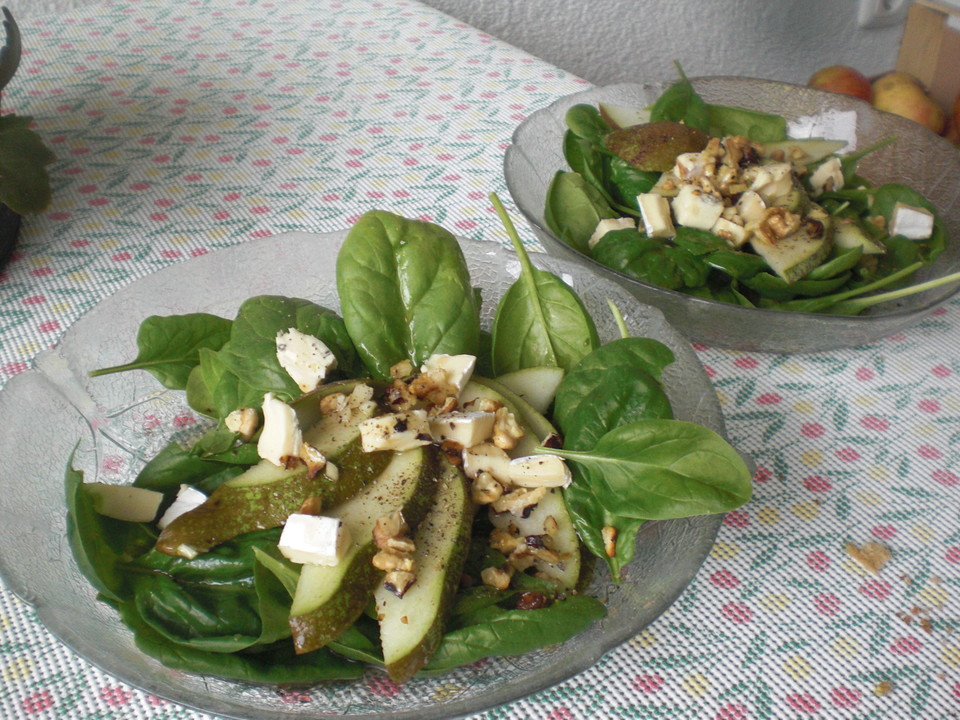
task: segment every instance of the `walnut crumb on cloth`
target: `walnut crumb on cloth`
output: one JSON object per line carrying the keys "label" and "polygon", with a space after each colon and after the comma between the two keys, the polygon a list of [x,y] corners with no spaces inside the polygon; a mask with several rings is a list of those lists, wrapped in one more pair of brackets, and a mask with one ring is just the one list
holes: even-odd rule
{"label": "walnut crumb on cloth", "polygon": [[848,542],[845,547],[845,551],[855,560],[872,573],[877,574],[887,563],[891,559],[892,555],[890,550],[879,543],[873,542],[868,542],[859,547],[852,542]]}

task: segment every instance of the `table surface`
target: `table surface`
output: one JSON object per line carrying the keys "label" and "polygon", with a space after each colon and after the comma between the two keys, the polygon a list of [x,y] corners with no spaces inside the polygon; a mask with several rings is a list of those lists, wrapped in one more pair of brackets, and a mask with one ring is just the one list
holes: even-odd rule
{"label": "table surface", "polygon": [[[19,73],[4,95],[4,109],[30,115],[59,158],[51,168],[55,200],[46,213],[26,219],[18,251],[0,275],[0,384],[28,368],[37,353],[53,345],[73,322],[105,296],[157,269],[255,238],[292,230],[325,231],[345,228],[371,207],[432,220],[465,237],[507,242],[486,196],[493,190],[506,199],[501,157],[515,126],[532,112],[584,86],[583,81],[415,2],[356,0],[119,0],[22,23],[25,52]],[[579,718],[940,718],[960,714],[960,638],[955,636],[960,556],[960,302],[955,300],[912,329],[862,348],[786,356],[696,347],[721,401],[731,442],[759,464],[753,502],[727,516],[713,551],[689,589],[655,623],[589,670],[552,689],[476,717],[551,720]],[[41,627],[30,607],[4,588],[0,593],[0,714],[5,718],[190,719],[209,717],[127,687],[78,658]],[[853,558],[847,547],[876,541],[891,550],[890,561],[874,574]]]}

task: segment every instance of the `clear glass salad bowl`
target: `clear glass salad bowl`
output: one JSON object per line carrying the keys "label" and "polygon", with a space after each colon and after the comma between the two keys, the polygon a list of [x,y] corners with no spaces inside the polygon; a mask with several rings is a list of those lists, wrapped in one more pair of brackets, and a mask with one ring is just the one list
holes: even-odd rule
{"label": "clear glass salad bowl", "polygon": [[[63,474],[70,456],[87,481],[130,483],[144,463],[172,438],[195,433],[200,422],[186,406],[181,393],[166,390],[144,371],[90,378],[88,370],[119,364],[135,355],[137,327],[146,316],[204,311],[232,318],[241,302],[252,295],[273,294],[308,298],[336,310],[335,257],[346,233],[318,235],[294,233],[250,242],[158,271],[126,287],[100,303],[66,332],[59,346],[38,356],[34,368],[14,377],[0,393],[0,415],[9,421],[0,441],[0,575],[10,589],[35,608],[38,617],[58,638],[91,663],[124,681],[163,698],[226,717],[265,720],[300,717],[381,718],[421,720],[459,716],[521,698],[587,669],[606,652],[635,635],[666,609],[692,579],[714,542],[720,515],[646,524],[639,534],[636,557],[617,586],[599,563],[588,592],[606,601],[608,616],[570,642],[518,657],[487,660],[437,677],[416,679],[399,688],[382,672],[371,667],[361,680],[293,689],[242,683],[172,671],[137,650],[132,636],[111,607],[97,600],[95,592],[76,567],[67,540]],[[606,301],[617,303],[633,335],[654,337],[671,347],[677,359],[663,374],[676,418],[696,422],[723,433],[722,413],[710,383],[693,350],[656,309],[645,307],[611,281],[568,261],[535,254],[533,263],[561,275],[581,295],[605,342],[620,336]],[[483,292],[483,321],[488,328],[498,300],[520,271],[515,254],[497,244],[461,241],[474,284]]]}
{"label": "clear glass salad bowl", "polygon": [[[651,105],[671,83],[653,84],[626,84],[595,88],[562,98],[527,118],[517,128],[504,157],[505,180],[512,198],[549,254],[562,257],[618,282],[642,302],[659,308],[671,324],[692,340],[722,347],[771,352],[804,352],[863,345],[891,334],[919,321],[956,293],[960,286],[954,283],[874,307],[855,317],[747,308],[695,297],[640,281],[606,267],[575,250],[552,233],[544,219],[544,205],[548,187],[557,170],[568,169],[562,151],[566,109],[578,103],[644,107]],[[906,184],[932,201],[947,226],[947,247],[937,260],[917,273],[916,283],[960,271],[960,152],[947,141],[905,118],[878,111],[862,100],[806,87],[759,79],[732,77],[693,78],[694,88],[706,102],[744,107],[785,116],[793,137],[821,137],[851,141],[850,149],[863,149],[890,137],[897,141],[865,157],[858,166],[860,174],[875,184],[894,182]]]}

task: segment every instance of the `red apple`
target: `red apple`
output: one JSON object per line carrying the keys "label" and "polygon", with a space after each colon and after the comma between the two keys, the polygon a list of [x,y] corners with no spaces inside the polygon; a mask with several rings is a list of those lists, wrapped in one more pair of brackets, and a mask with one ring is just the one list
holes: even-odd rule
{"label": "red apple", "polygon": [[861,73],[854,68],[844,65],[835,65],[822,68],[814,73],[808,82],[808,86],[820,89],[848,95],[871,102],[873,95],[870,81]]}

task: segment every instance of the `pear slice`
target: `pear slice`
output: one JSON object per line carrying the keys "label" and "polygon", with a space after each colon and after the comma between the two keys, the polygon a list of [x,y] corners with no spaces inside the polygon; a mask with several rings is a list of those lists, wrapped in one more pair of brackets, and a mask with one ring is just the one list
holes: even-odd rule
{"label": "pear slice", "polygon": [[351,499],[324,514],[342,521],[353,540],[349,549],[336,566],[303,565],[291,607],[289,621],[296,653],[302,654],[324,646],[344,632],[364,610],[382,573],[370,563],[377,550],[372,535],[377,518],[399,510],[411,527],[416,527],[431,506],[436,489],[439,459],[435,447],[424,446],[391,455],[391,462],[377,478]]}
{"label": "pear slice", "polygon": [[545,414],[549,408],[558,387],[564,376],[564,369],[557,367],[531,367],[518,370],[498,376],[495,380],[528,402],[532,408],[541,414]]}
{"label": "pear slice", "polygon": [[468,548],[473,512],[465,477],[459,469],[445,461],[433,507],[414,533],[416,573],[416,580],[400,598],[381,583],[374,593],[384,659],[389,676],[395,683],[402,683],[411,678],[426,664],[441,642],[446,618],[457,590]]}
{"label": "pear slice", "polygon": [[649,123],[650,119],[650,110],[646,108],[641,108],[620,106],[606,103],[598,103],[598,109],[601,116],[612,129],[620,129],[630,127],[634,125]]}
{"label": "pear slice", "polygon": [[709,140],[708,134],[696,128],[680,123],[669,121],[659,121],[615,130],[604,137],[604,146],[634,168],[644,171],[666,172],[674,167],[677,156],[686,153],[699,152],[705,148]]}
{"label": "pear slice", "polygon": [[[754,238],[750,243],[753,249],[779,277],[788,283],[792,283],[804,277],[829,256],[833,246],[833,225],[829,214],[818,205],[812,204],[799,230],[773,243]],[[809,228],[818,224],[820,228],[819,233],[811,233]]]}

